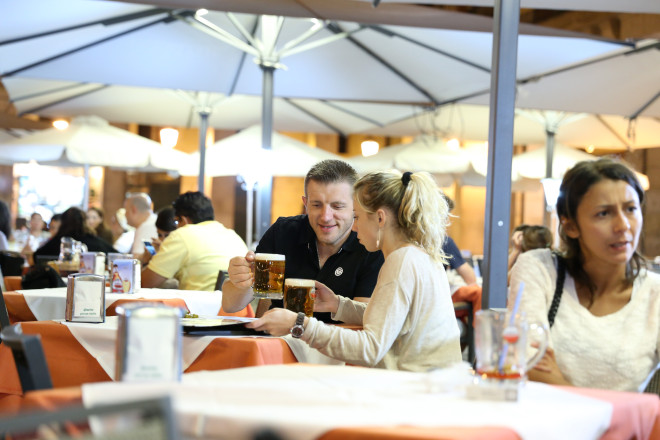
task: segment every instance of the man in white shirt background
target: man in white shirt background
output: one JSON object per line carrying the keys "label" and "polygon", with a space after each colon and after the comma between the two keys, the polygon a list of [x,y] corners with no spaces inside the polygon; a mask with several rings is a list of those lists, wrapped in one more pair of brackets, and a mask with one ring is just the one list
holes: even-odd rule
{"label": "man in white shirt background", "polygon": [[157,237],[157,232],[155,224],[157,217],[153,211],[153,204],[148,194],[144,193],[129,193],[126,198],[124,204],[126,219],[128,224],[135,228],[135,232],[133,244],[130,251],[136,259],[141,259],[145,251],[144,241],[151,242],[152,239]]}

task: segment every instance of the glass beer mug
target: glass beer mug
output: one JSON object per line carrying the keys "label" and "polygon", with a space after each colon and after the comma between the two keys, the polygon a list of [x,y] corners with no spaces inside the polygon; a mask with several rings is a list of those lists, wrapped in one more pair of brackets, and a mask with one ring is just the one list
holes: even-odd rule
{"label": "glass beer mug", "polygon": [[253,264],[254,276],[254,282],[253,289],[255,298],[283,299],[283,285],[285,269],[285,255],[273,254],[257,253]]}
{"label": "glass beer mug", "polygon": [[[548,330],[545,325],[538,323],[528,323],[524,312],[520,312],[512,318],[510,312],[504,311],[483,310],[476,312],[475,331],[476,366],[477,373],[483,377],[491,379],[520,381],[534,365],[539,362],[545,353],[548,343]],[[538,342],[539,346],[537,351],[530,357],[527,356],[531,341]]]}

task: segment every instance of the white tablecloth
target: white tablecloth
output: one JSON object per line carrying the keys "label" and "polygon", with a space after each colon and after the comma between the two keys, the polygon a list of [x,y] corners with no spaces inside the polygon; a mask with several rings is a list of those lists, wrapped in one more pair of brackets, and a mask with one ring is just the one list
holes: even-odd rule
{"label": "white tablecloth", "polygon": [[[105,323],[78,323],[62,322],[71,332],[75,338],[98,362],[111,379],[115,380],[115,348],[117,336],[118,316],[108,316]],[[344,363],[330,358],[311,348],[305,342],[288,337],[283,338],[290,347],[298,362],[313,364],[340,365]],[[182,370],[187,369],[216,337],[247,337],[245,336],[183,336],[182,351]],[[250,318],[240,318],[230,317],[234,319],[248,320]],[[249,336],[253,338],[262,336]]]}
{"label": "white tablecloth", "polygon": [[294,365],[290,364],[184,374],[182,383],[154,384],[100,383],[83,385],[83,399],[86,406],[121,401],[132,395],[139,399],[167,393],[173,397],[180,429],[188,438],[252,439],[257,429],[272,428],[283,438],[291,440],[311,440],[334,428],[354,426],[501,426],[513,429],[524,439],[545,440],[577,440],[598,439],[608,429],[612,411],[612,404],[564,391],[544,384],[530,382],[523,388],[518,402],[473,401],[464,398],[463,387],[471,378],[463,367],[432,373],[413,373],[354,367]]}
{"label": "white tablecloth", "polygon": [[[216,316],[221,308],[222,294],[219,290],[214,292],[165,289],[142,288],[137,294],[106,293],[106,308],[110,306],[116,301],[122,299],[172,299],[179,298],[184,300],[190,312],[203,316]],[[66,287],[29,290],[18,290],[24,297],[28,306],[37,320],[53,320],[64,319],[66,304]]]}

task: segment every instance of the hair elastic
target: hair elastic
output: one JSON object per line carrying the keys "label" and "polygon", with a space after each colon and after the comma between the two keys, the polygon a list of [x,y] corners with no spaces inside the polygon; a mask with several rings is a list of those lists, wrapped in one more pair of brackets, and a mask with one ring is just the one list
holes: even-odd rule
{"label": "hair elastic", "polygon": [[411,177],[413,173],[411,172],[404,172],[401,179],[404,186],[406,188],[411,179]]}

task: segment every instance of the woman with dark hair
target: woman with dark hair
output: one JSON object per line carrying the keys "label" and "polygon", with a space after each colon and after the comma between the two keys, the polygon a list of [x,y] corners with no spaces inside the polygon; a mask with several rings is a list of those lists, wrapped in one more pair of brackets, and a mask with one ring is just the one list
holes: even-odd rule
{"label": "woman with dark hair", "polygon": [[94,207],[90,207],[87,212],[87,223],[89,227],[99,238],[103,239],[106,243],[110,244],[114,243],[112,231],[106,226],[104,219],[104,211],[100,208]]}
{"label": "woman with dark hair", "polygon": [[[548,249],[533,250],[520,255],[511,272],[511,296],[525,282],[519,309],[525,311],[529,320],[544,322],[550,326],[550,347],[542,360],[529,374],[530,379],[548,383],[631,391],[644,389],[647,380],[657,367],[660,360],[660,275],[646,271],[644,258],[636,251],[643,224],[642,209],[644,192],[633,171],[623,164],[610,159],[601,159],[591,162],[580,162],[565,174],[557,203],[557,211],[560,223],[559,230],[564,253],[556,256]],[[509,296],[509,306],[514,305],[514,298]]]}
{"label": "woman with dark hair", "polygon": [[116,249],[95,235],[91,230],[87,224],[85,212],[77,207],[72,207],[62,213],[61,222],[58,233],[41,247],[34,253],[35,258],[40,255],[47,256],[57,256],[60,252],[60,243],[62,237],[70,237],[85,244],[89,251],[97,252],[98,251],[107,253],[112,252],[117,253]]}
{"label": "woman with dark hair", "polygon": [[0,250],[8,250],[8,242],[11,232],[11,217],[8,205],[4,201],[0,200]]}

